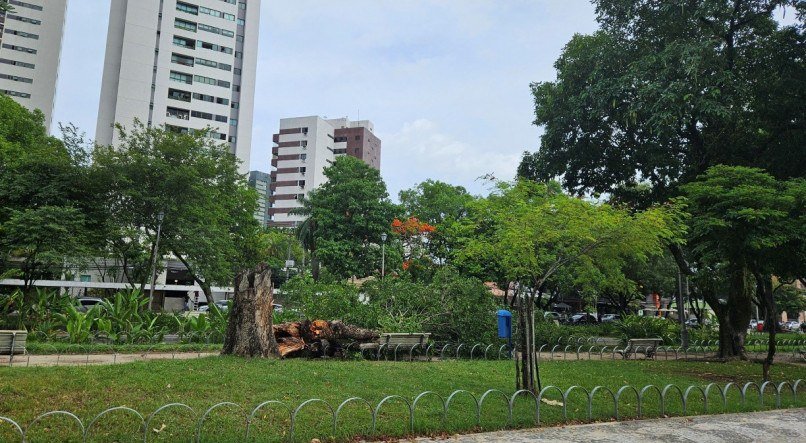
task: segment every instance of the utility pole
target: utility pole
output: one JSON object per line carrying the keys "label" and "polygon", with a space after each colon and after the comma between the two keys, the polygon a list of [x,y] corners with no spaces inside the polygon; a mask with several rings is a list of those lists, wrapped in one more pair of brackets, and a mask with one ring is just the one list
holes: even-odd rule
{"label": "utility pole", "polygon": [[161,229],[162,223],[164,219],[164,212],[160,211],[157,216],[158,220],[158,227],[155,245],[154,252],[152,259],[152,272],[151,285],[149,295],[149,301],[148,305],[149,309],[153,309],[154,289],[156,277],[156,261],[159,249],[159,242],[161,234]]}
{"label": "utility pole", "polygon": [[382,233],[381,235],[382,245],[382,279],[384,279],[385,275],[385,243],[387,239],[387,235],[386,233]]}
{"label": "utility pole", "polygon": [[684,298],[683,293],[683,284],[682,273],[678,270],[678,292],[677,296],[678,314],[680,324],[681,328],[681,343],[683,348],[687,349],[689,344],[687,327],[686,323],[685,314]]}

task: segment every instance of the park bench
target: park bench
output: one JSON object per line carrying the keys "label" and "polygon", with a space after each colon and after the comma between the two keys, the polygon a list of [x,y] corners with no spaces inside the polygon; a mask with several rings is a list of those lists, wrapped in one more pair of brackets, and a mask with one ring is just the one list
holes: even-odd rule
{"label": "park bench", "polygon": [[28,332],[24,330],[0,330],[0,355],[9,355],[11,360],[15,354],[26,354],[26,343]]}
{"label": "park bench", "polygon": [[654,358],[657,347],[664,341],[659,338],[641,338],[639,339],[629,339],[626,348],[616,351],[626,359],[628,359],[631,355],[635,356],[639,353],[643,354],[647,358]]}
{"label": "park bench", "polygon": [[376,343],[367,343],[359,345],[362,353],[367,350],[371,350],[379,352],[412,351],[415,347],[419,347],[422,351],[426,349],[431,333],[382,333]]}
{"label": "park bench", "polygon": [[596,337],[592,339],[592,344],[603,347],[612,347],[621,346],[622,340],[618,338],[610,337]]}

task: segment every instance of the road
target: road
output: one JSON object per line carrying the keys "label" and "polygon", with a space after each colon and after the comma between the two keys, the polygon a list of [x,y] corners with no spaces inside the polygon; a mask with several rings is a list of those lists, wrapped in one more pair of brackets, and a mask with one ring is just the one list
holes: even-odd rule
{"label": "road", "polygon": [[705,443],[728,442],[785,442],[806,441],[806,408],[760,412],[618,422],[560,427],[498,432],[457,436],[445,439],[416,439],[418,443],[476,443],[499,442],[525,443],[536,442],[645,442],[649,443],[666,442],[690,442]]}

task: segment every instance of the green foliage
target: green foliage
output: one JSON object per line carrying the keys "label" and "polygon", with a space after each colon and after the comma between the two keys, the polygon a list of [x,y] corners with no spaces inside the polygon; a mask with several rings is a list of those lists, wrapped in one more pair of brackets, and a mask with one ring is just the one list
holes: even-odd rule
{"label": "green foliage", "polygon": [[518,282],[521,286],[535,292],[548,290],[548,284],[561,285],[566,292],[577,291],[591,298],[601,289],[626,284],[622,270],[628,260],[643,261],[662,252],[665,242],[674,237],[673,220],[666,208],[653,208],[642,212],[632,213],[604,204],[595,204],[560,193],[548,186],[526,181],[520,181],[513,185],[500,183],[498,192],[474,205],[464,227],[463,248],[459,256],[460,263],[471,272],[480,272],[485,279],[501,282]]}
{"label": "green foliage", "polygon": [[[576,193],[607,193],[640,208],[676,195],[676,185],[690,181],[710,167],[719,164],[760,166],[779,178],[803,175],[806,157],[799,155],[806,130],[806,109],[801,105],[806,94],[806,66],[801,62],[806,52],[803,3],[792,0],[749,0],[738,2],[711,0],[696,2],[659,2],[648,0],[595,0],[600,30],[591,35],[574,35],[556,62],[557,80],[532,84],[535,107],[535,124],[544,127],[539,152],[526,155],[519,169],[520,176],[544,181],[562,175],[565,188]],[[780,27],[772,15],[777,7],[802,3],[794,26]]]}
{"label": "green foliage", "polygon": [[72,305],[73,301],[70,297],[64,296],[55,291],[40,288],[36,288],[27,298],[23,292],[18,290],[6,295],[0,295],[0,322],[16,329],[24,329],[30,331],[37,331],[50,336],[60,320],[56,314],[66,311],[68,306]]}
{"label": "green foliage", "polygon": [[[331,282],[315,281],[311,278],[306,276],[300,276],[292,279],[282,287],[282,294],[277,296],[284,305],[285,310],[290,312],[296,310],[304,317],[312,320],[319,319],[333,320],[339,319],[349,324],[354,324],[366,327],[374,327],[377,323],[373,309],[361,301],[359,289],[353,285],[342,282]],[[299,320],[295,313],[290,320]]]}
{"label": "green foliage", "polygon": [[311,254],[335,276],[342,278],[369,276],[379,269],[381,261],[381,233],[388,233],[396,211],[395,206],[389,201],[387,190],[378,170],[351,156],[341,156],[323,171],[328,181],[310,193],[299,213],[309,218],[301,229],[300,235]]}
{"label": "green foliage", "polygon": [[680,332],[679,324],[669,319],[650,316],[627,316],[613,323],[624,340],[635,338],[662,338],[665,344],[670,345],[679,342]]}
{"label": "green foliage", "polygon": [[56,313],[55,315],[61,320],[65,327],[69,341],[72,343],[88,343],[92,337],[92,332],[97,322],[97,308],[94,307],[85,312],[79,311],[75,305],[67,305],[65,313]]}
{"label": "green foliage", "polygon": [[87,226],[83,209],[92,202],[93,196],[87,190],[85,171],[80,165],[81,153],[69,150],[61,141],[47,135],[42,113],[38,111],[30,112],[7,96],[0,94],[0,203],[0,275],[23,278],[26,292],[34,280],[60,274],[65,264],[65,258],[81,257]]}
{"label": "green foliage", "polygon": [[348,283],[330,283],[316,282],[309,278],[295,278],[283,287],[282,301],[292,320],[297,320],[292,313],[296,310],[306,319],[339,319],[347,323],[386,332],[431,332],[434,339],[455,342],[495,342],[497,304],[494,298],[479,280],[461,276],[454,270],[448,267],[438,270],[430,283],[415,281],[406,276],[367,281],[360,289]]}
{"label": "green foliage", "polygon": [[775,298],[779,311],[787,313],[789,319],[797,319],[798,314],[803,311],[806,311],[806,290],[800,289],[792,285],[784,285],[775,292]]}
{"label": "green foliage", "polygon": [[154,243],[159,222],[158,213],[164,214],[161,230],[161,250],[173,253],[187,268],[209,297],[209,285],[231,283],[236,272],[254,264],[260,259],[257,247],[258,224],[252,216],[257,196],[249,188],[244,177],[238,173],[238,161],[227,146],[216,142],[201,131],[190,134],[179,134],[163,128],[149,128],[136,121],[132,131],[119,127],[119,143],[115,146],[96,148],[93,158],[94,174],[107,185],[101,200],[102,207],[106,208],[111,238],[123,240],[114,246],[118,253],[131,250],[138,260],[151,259],[144,251]]}

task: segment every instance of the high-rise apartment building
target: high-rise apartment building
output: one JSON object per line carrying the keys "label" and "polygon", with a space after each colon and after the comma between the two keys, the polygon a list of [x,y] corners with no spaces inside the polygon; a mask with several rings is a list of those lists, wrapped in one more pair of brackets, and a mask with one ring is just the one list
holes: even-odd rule
{"label": "high-rise apartment building", "polygon": [[270,174],[259,171],[249,171],[248,182],[249,186],[256,190],[258,194],[258,206],[254,213],[254,217],[263,227],[267,227],[270,220],[268,210],[270,206]]}
{"label": "high-rise apartment building", "polygon": [[360,159],[372,167],[380,170],[381,140],[375,136],[373,123],[367,120],[353,122],[345,118],[326,120],[317,116],[281,119],[279,133],[274,134],[271,165],[276,168],[271,173],[272,206],[269,211],[272,220],[270,226],[291,227],[298,225],[304,218],[290,212],[301,206],[301,200],[311,191],[325,182],[324,170],[338,156],[349,155]]}
{"label": "high-rise apartment building", "polygon": [[0,14],[0,92],[8,95],[30,110],[39,109],[44,113],[46,128],[50,128],[55,99],[58,72],[67,4],[67,0],[10,0],[11,11]]}
{"label": "high-rise apartment building", "polygon": [[149,125],[165,125],[170,129],[183,132],[212,128],[211,137],[229,143],[234,154],[242,161],[241,172],[245,174],[249,167],[261,0],[112,0],[96,138],[101,145],[116,143],[115,122],[130,127],[135,119]]}

